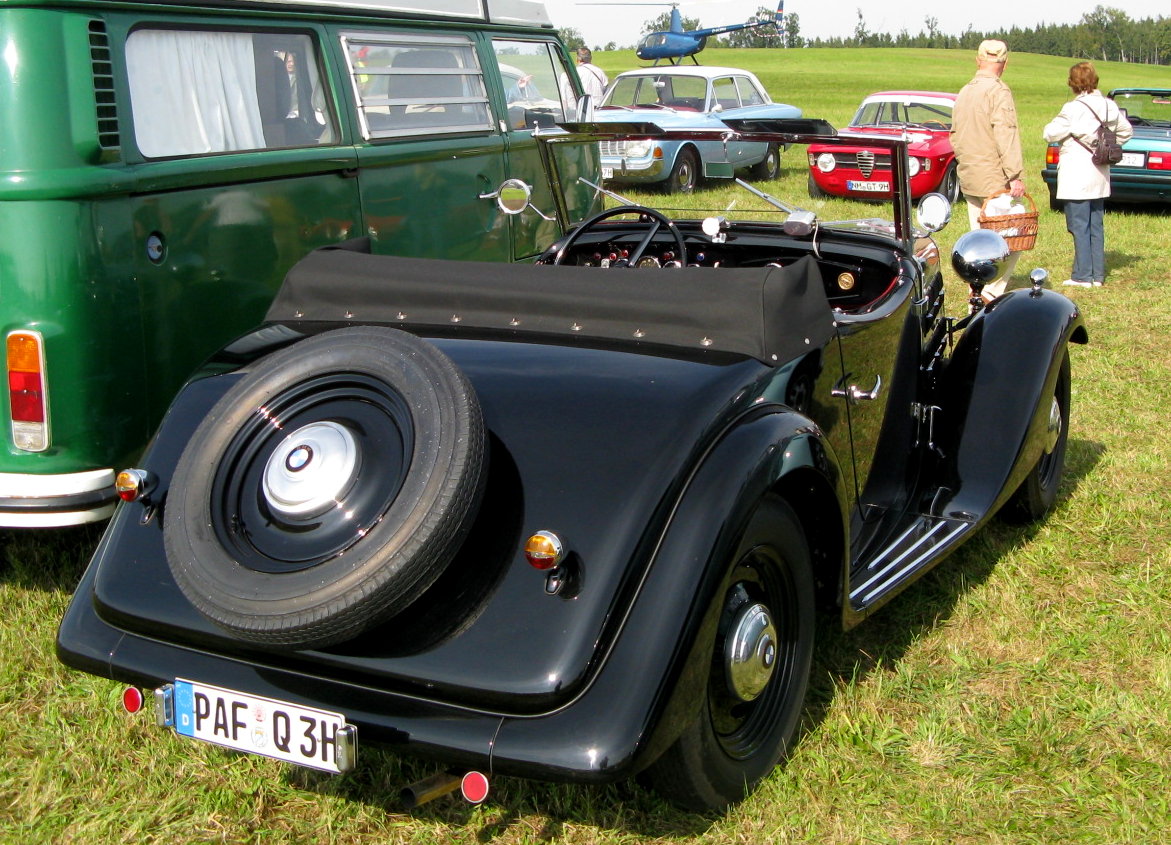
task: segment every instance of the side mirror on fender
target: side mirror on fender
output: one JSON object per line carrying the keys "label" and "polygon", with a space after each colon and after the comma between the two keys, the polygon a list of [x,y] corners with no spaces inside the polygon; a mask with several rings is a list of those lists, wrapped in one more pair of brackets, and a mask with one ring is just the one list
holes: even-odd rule
{"label": "side mirror on fender", "polygon": [[942,230],[950,221],[952,210],[951,204],[947,197],[940,193],[932,192],[921,197],[916,208],[916,217],[918,225],[928,232],[932,233]]}

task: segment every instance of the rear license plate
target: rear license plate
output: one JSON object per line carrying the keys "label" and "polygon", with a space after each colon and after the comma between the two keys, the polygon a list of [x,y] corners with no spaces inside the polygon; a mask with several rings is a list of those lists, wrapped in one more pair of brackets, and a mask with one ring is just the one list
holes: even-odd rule
{"label": "rear license plate", "polygon": [[609,179],[613,177],[613,167],[602,167],[602,179]]}
{"label": "rear license plate", "polygon": [[888,192],[890,189],[890,182],[878,182],[851,180],[847,180],[847,189],[850,190],[864,192]]}
{"label": "rear license plate", "polygon": [[1122,158],[1118,165],[1124,167],[1136,167],[1141,168],[1145,166],[1145,154],[1140,152],[1123,152]]}
{"label": "rear license plate", "polygon": [[350,770],[356,762],[356,729],[340,714],[180,679],[173,684],[171,723],[178,734],[244,752],[261,755],[328,772],[341,773]]}

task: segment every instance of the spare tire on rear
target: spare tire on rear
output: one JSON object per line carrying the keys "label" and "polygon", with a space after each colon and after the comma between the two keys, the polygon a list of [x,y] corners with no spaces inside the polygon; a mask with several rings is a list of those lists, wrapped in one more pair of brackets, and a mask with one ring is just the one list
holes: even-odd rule
{"label": "spare tire on rear", "polygon": [[433,583],[462,541],[478,509],[485,472],[486,434],[474,389],[457,366],[434,345],[397,329],[356,325],[315,335],[263,358],[221,397],[194,433],[176,467],[164,509],[164,539],[169,567],[184,596],[208,619],[242,639],[287,648],[319,647],[347,640],[405,608]]}

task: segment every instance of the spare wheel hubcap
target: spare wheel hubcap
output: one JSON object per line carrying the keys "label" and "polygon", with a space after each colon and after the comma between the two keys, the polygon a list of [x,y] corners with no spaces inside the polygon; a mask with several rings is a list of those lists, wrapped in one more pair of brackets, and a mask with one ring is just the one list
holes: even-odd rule
{"label": "spare wheel hubcap", "polygon": [[315,422],[294,431],[281,442],[266,462],[262,481],[265,500],[273,512],[286,518],[307,519],[319,516],[342,501],[353,483],[359,464],[359,452],[354,436],[346,427],[335,422]]}

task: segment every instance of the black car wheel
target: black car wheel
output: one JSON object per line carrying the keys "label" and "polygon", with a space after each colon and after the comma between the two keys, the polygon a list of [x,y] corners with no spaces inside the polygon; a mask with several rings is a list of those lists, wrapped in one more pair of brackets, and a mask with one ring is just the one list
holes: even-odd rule
{"label": "black car wheel", "polygon": [[651,786],[676,804],[698,811],[719,810],[744,798],[788,752],[802,712],[810,671],[814,634],[814,593],[809,551],[803,531],[791,509],[778,499],[764,500],[742,536],[720,594],[719,620],[711,654],[706,694],[701,708],[672,746],[651,766],[646,775]]}
{"label": "black car wheel", "polygon": [[750,174],[756,181],[768,181],[775,180],[780,175],[780,152],[776,144],[770,144],[764,159],[750,168]]}
{"label": "black car wheel", "polygon": [[1043,453],[1002,511],[1009,521],[1026,522],[1040,520],[1050,509],[1056,500],[1058,489],[1064,474],[1065,456],[1069,431],[1070,387],[1071,381],[1069,357],[1067,352],[1063,357],[1054,390],[1049,402],[1049,413]]}
{"label": "black car wheel", "polygon": [[357,326],[324,332],[279,351],[261,361],[224,394],[197,429],[178,462],[164,508],[164,538],[170,571],[186,597],[207,618],[242,639],[290,648],[318,647],[346,640],[403,609],[434,581],[460,542],[477,509],[482,486],[486,438],[478,401],[462,372],[436,347],[407,333],[385,327]]}
{"label": "black car wheel", "polygon": [[821,199],[826,197],[825,191],[820,187],[812,175],[811,173],[807,179],[807,187],[809,196],[814,199]]}
{"label": "black car wheel", "polygon": [[699,181],[699,165],[698,158],[694,150],[689,147],[685,147],[679,151],[671,172],[664,184],[667,193],[689,193],[694,191]]}
{"label": "black car wheel", "polygon": [[939,191],[953,204],[959,201],[961,194],[957,170],[957,166],[953,160],[940,183]]}

